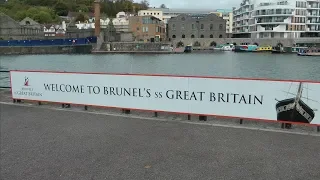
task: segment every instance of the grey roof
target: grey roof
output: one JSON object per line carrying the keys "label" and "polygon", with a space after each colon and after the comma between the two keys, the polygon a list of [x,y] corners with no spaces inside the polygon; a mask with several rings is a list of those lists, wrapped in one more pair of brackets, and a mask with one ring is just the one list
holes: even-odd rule
{"label": "grey roof", "polygon": [[164,12],[165,13],[187,13],[185,14],[192,13],[208,13],[216,11],[213,9],[184,9],[176,8],[178,9],[174,8],[171,9],[167,8],[150,8],[147,10],[160,10]]}
{"label": "grey roof", "polygon": [[232,9],[188,9],[174,8],[168,9],[170,8],[150,8],[147,10],[158,10],[164,12],[162,13],[167,13],[184,14],[208,14],[212,12],[216,12],[227,13],[232,12]]}

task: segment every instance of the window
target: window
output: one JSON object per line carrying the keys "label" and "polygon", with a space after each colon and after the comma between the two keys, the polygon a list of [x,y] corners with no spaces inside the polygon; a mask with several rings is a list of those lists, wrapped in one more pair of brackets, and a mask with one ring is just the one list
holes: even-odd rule
{"label": "window", "polygon": [[185,38],[185,35],[183,33],[182,38]]}
{"label": "window", "polygon": [[223,38],[223,36],[221,35],[219,35],[219,38]]}
{"label": "window", "polygon": [[223,29],[223,25],[221,23],[219,26],[219,30],[222,30]]}
{"label": "window", "polygon": [[204,38],[204,35],[201,35],[200,38]]}
{"label": "window", "polygon": [[213,38],[213,35],[211,33],[210,38]]}
{"label": "window", "polygon": [[192,33],[191,38],[194,38],[194,35]]}
{"label": "window", "polygon": [[175,24],[172,24],[172,30],[176,30]]}
{"label": "window", "polygon": [[192,30],[196,29],[195,28],[195,24],[192,24]]}
{"label": "window", "polygon": [[210,24],[210,30],[213,30],[213,24]]}
{"label": "window", "polygon": [[176,38],[176,35],[172,35],[172,38]]}
{"label": "window", "polygon": [[201,24],[201,29],[204,29],[204,24]]}
{"label": "window", "polygon": [[143,27],[143,32],[148,32],[148,27]]}
{"label": "window", "polygon": [[139,31],[139,27],[137,27],[136,30]]}

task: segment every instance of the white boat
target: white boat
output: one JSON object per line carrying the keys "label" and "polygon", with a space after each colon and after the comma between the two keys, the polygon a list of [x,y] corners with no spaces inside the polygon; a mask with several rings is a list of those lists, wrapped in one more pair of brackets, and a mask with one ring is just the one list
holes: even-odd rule
{"label": "white boat", "polygon": [[214,50],[227,51],[232,51],[234,47],[234,45],[232,44],[227,44],[223,45],[220,45],[216,47],[214,47]]}
{"label": "white boat", "polygon": [[222,51],[232,51],[234,47],[234,45],[232,44],[228,44],[230,45],[226,45],[222,47]]}

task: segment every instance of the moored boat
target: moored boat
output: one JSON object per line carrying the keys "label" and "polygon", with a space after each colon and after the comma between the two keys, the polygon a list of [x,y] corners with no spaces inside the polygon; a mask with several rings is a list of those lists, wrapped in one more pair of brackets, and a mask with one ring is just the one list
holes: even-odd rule
{"label": "moored boat", "polygon": [[234,49],[234,45],[232,44],[226,44],[228,45],[224,45],[222,48],[222,51],[232,51]]}
{"label": "moored boat", "polygon": [[271,52],[272,50],[272,46],[262,46],[260,47],[261,46],[257,47],[256,51],[254,52]]}
{"label": "moored boat", "polygon": [[298,56],[320,56],[320,48],[309,48],[307,49],[299,49],[299,51],[297,53]]}
{"label": "moored boat", "polygon": [[258,46],[256,45],[237,45],[239,46],[235,46],[234,51],[235,52],[255,52]]}
{"label": "moored boat", "polygon": [[192,51],[192,45],[188,45],[186,46],[185,47],[184,52],[187,53],[191,53]]}

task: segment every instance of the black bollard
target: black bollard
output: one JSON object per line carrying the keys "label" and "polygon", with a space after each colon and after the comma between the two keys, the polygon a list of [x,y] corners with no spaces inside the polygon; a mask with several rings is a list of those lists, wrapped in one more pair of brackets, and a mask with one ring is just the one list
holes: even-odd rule
{"label": "black bollard", "polygon": [[154,112],[154,116],[157,117],[158,117],[158,112]]}
{"label": "black bollard", "polygon": [[88,110],[88,106],[84,106],[84,109],[87,110]]}
{"label": "black bollard", "polygon": [[17,103],[21,103],[21,100],[17,100]]}
{"label": "black bollard", "polygon": [[202,121],[207,121],[207,116],[199,116],[199,120]]}
{"label": "black bollard", "polygon": [[317,132],[320,132],[320,126],[317,126]]}
{"label": "black bollard", "polygon": [[188,120],[191,120],[191,115],[188,115]]}
{"label": "black bollard", "polygon": [[39,106],[43,104],[39,101],[38,104]]}
{"label": "black bollard", "polygon": [[125,109],[124,112],[126,114],[130,114],[130,110],[129,109]]}
{"label": "black bollard", "polygon": [[284,123],[281,123],[281,128],[284,129]]}
{"label": "black bollard", "polygon": [[288,123],[285,123],[285,128],[287,129],[291,129],[292,128],[292,124]]}
{"label": "black bollard", "polygon": [[62,104],[62,108],[65,108],[65,104]]}
{"label": "black bollard", "polygon": [[243,119],[240,119],[239,123],[240,121],[240,124],[243,124]]}

